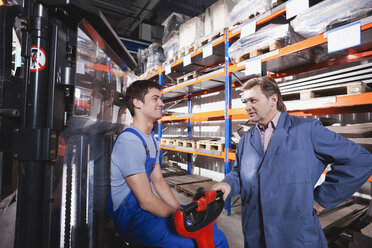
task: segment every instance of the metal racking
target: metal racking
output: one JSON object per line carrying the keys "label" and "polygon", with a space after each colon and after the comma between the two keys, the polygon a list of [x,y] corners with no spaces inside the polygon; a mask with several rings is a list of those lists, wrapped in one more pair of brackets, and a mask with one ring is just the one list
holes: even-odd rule
{"label": "metal racking", "polygon": [[[244,78],[245,61],[238,63],[232,63],[227,52],[231,42],[239,37],[241,33],[241,26],[231,29],[225,29],[224,34],[220,37],[188,54],[168,65],[160,67],[157,73],[150,76],[146,79],[154,79],[158,76],[159,84],[164,85],[165,80],[170,85],[174,78],[182,73],[186,73],[220,65],[219,69],[187,81],[164,88],[163,93],[164,102],[171,102],[187,98],[188,106],[188,114],[165,116],[158,122],[158,140],[162,137],[163,123],[172,122],[187,122],[188,136],[191,136],[191,124],[195,122],[217,120],[225,120],[225,150],[219,155],[198,152],[196,149],[187,151],[159,145],[161,149],[188,153],[188,174],[191,170],[191,154],[220,158],[224,160],[224,173],[227,174],[231,169],[231,161],[235,159],[235,153],[231,152],[231,140],[232,120],[243,120],[249,118],[244,108],[231,109],[232,89],[240,86],[239,81],[232,82],[232,75]],[[267,76],[278,78],[335,66],[372,58],[372,34],[372,16],[359,20],[361,29],[362,41],[360,46],[344,50],[349,54],[343,57],[330,59],[322,62],[285,70]],[[288,111],[291,115],[302,116],[308,116],[351,113],[368,112],[372,110],[372,93],[361,93],[353,95],[342,95],[334,96],[333,102],[326,102],[304,109],[296,109]],[[327,32],[275,50],[260,56],[262,63],[292,56],[300,51],[327,44]],[[219,91],[225,91],[225,109],[192,114],[192,98],[198,96]],[[268,12],[256,17],[256,25],[260,26],[286,13],[286,6],[282,4]],[[203,59],[203,49],[209,46],[213,46],[213,55]],[[184,58],[190,55],[191,64],[183,66]],[[229,215],[231,212],[231,203],[227,201],[226,206]],[[372,176],[368,181],[372,181]]]}

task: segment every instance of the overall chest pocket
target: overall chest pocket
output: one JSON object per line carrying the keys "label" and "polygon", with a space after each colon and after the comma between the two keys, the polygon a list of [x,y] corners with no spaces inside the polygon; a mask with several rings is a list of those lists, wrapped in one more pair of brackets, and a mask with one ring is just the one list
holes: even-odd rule
{"label": "overall chest pocket", "polygon": [[309,182],[311,177],[307,157],[307,152],[302,150],[295,150],[289,151],[283,150],[278,152],[276,158],[274,158],[273,162],[278,171],[278,179],[279,183],[285,184],[292,183],[300,183]]}

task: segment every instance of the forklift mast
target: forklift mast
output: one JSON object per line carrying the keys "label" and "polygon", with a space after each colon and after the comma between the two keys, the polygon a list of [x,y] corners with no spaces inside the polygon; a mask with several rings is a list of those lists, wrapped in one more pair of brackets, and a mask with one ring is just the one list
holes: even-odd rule
{"label": "forklift mast", "polygon": [[[125,114],[123,102],[124,91],[130,82],[131,72],[135,67],[136,63],[99,10],[82,0],[24,0],[24,6],[0,6],[0,41],[1,45],[0,58],[0,169],[13,166],[13,160],[18,164],[18,181],[15,247],[106,247],[104,233],[107,220],[105,212],[109,191],[109,158],[113,134],[124,127]],[[22,48],[23,66],[13,77],[11,73],[12,31],[17,17],[20,21],[22,32]]]}

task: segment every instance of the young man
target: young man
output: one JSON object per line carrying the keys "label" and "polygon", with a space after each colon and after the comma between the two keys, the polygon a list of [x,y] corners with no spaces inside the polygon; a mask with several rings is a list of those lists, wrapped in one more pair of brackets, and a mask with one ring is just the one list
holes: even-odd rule
{"label": "young man", "polygon": [[[126,104],[133,117],[133,123],[118,136],[115,142],[111,158],[111,197],[107,211],[114,221],[116,229],[123,239],[133,245],[152,247],[195,247],[194,241],[181,237],[174,230],[172,217],[180,206],[173,193],[164,179],[159,165],[158,144],[151,134],[154,122],[162,118],[162,109],[164,105],[161,99],[161,86],[153,81],[141,80],[133,83],[127,88],[126,97]],[[214,240],[216,247],[228,247],[226,238],[221,231],[214,228]],[[151,191],[151,182],[158,196]]]}
{"label": "young man", "polygon": [[[262,77],[249,80],[243,85],[243,94],[242,99],[245,104],[250,120],[256,124],[241,139],[237,150],[234,168],[221,183],[216,184],[212,189],[224,191],[224,200],[229,194],[234,195],[241,194],[242,206],[242,223],[245,242],[245,247],[274,247],[278,248],[297,247],[328,247],[317,214],[325,208],[333,208],[351,196],[369,177],[372,173],[372,155],[363,148],[356,144],[323,127],[318,120],[312,120],[291,116],[286,111],[279,88],[275,81],[270,78]],[[328,164],[332,164],[332,170],[327,173],[325,182],[314,190],[315,185],[325,168]]]}

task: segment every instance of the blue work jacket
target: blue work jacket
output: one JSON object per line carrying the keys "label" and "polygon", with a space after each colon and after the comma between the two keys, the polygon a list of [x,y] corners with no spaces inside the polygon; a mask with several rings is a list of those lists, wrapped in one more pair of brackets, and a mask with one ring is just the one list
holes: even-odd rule
{"label": "blue work jacket", "polygon": [[[242,210],[242,227],[245,240],[245,247],[273,247],[277,248],[302,247],[328,247],[318,218],[313,209],[314,199],[324,207],[331,209],[351,196],[369,177],[372,173],[372,155],[362,147],[335,133],[322,126],[318,120],[313,120],[296,117],[282,112],[266,152],[263,147],[259,131],[256,126],[247,131],[241,139],[237,150],[234,168],[224,179],[231,187],[231,196],[241,194]],[[332,170],[327,174],[325,182],[314,190],[315,185],[328,164],[332,164]]]}

